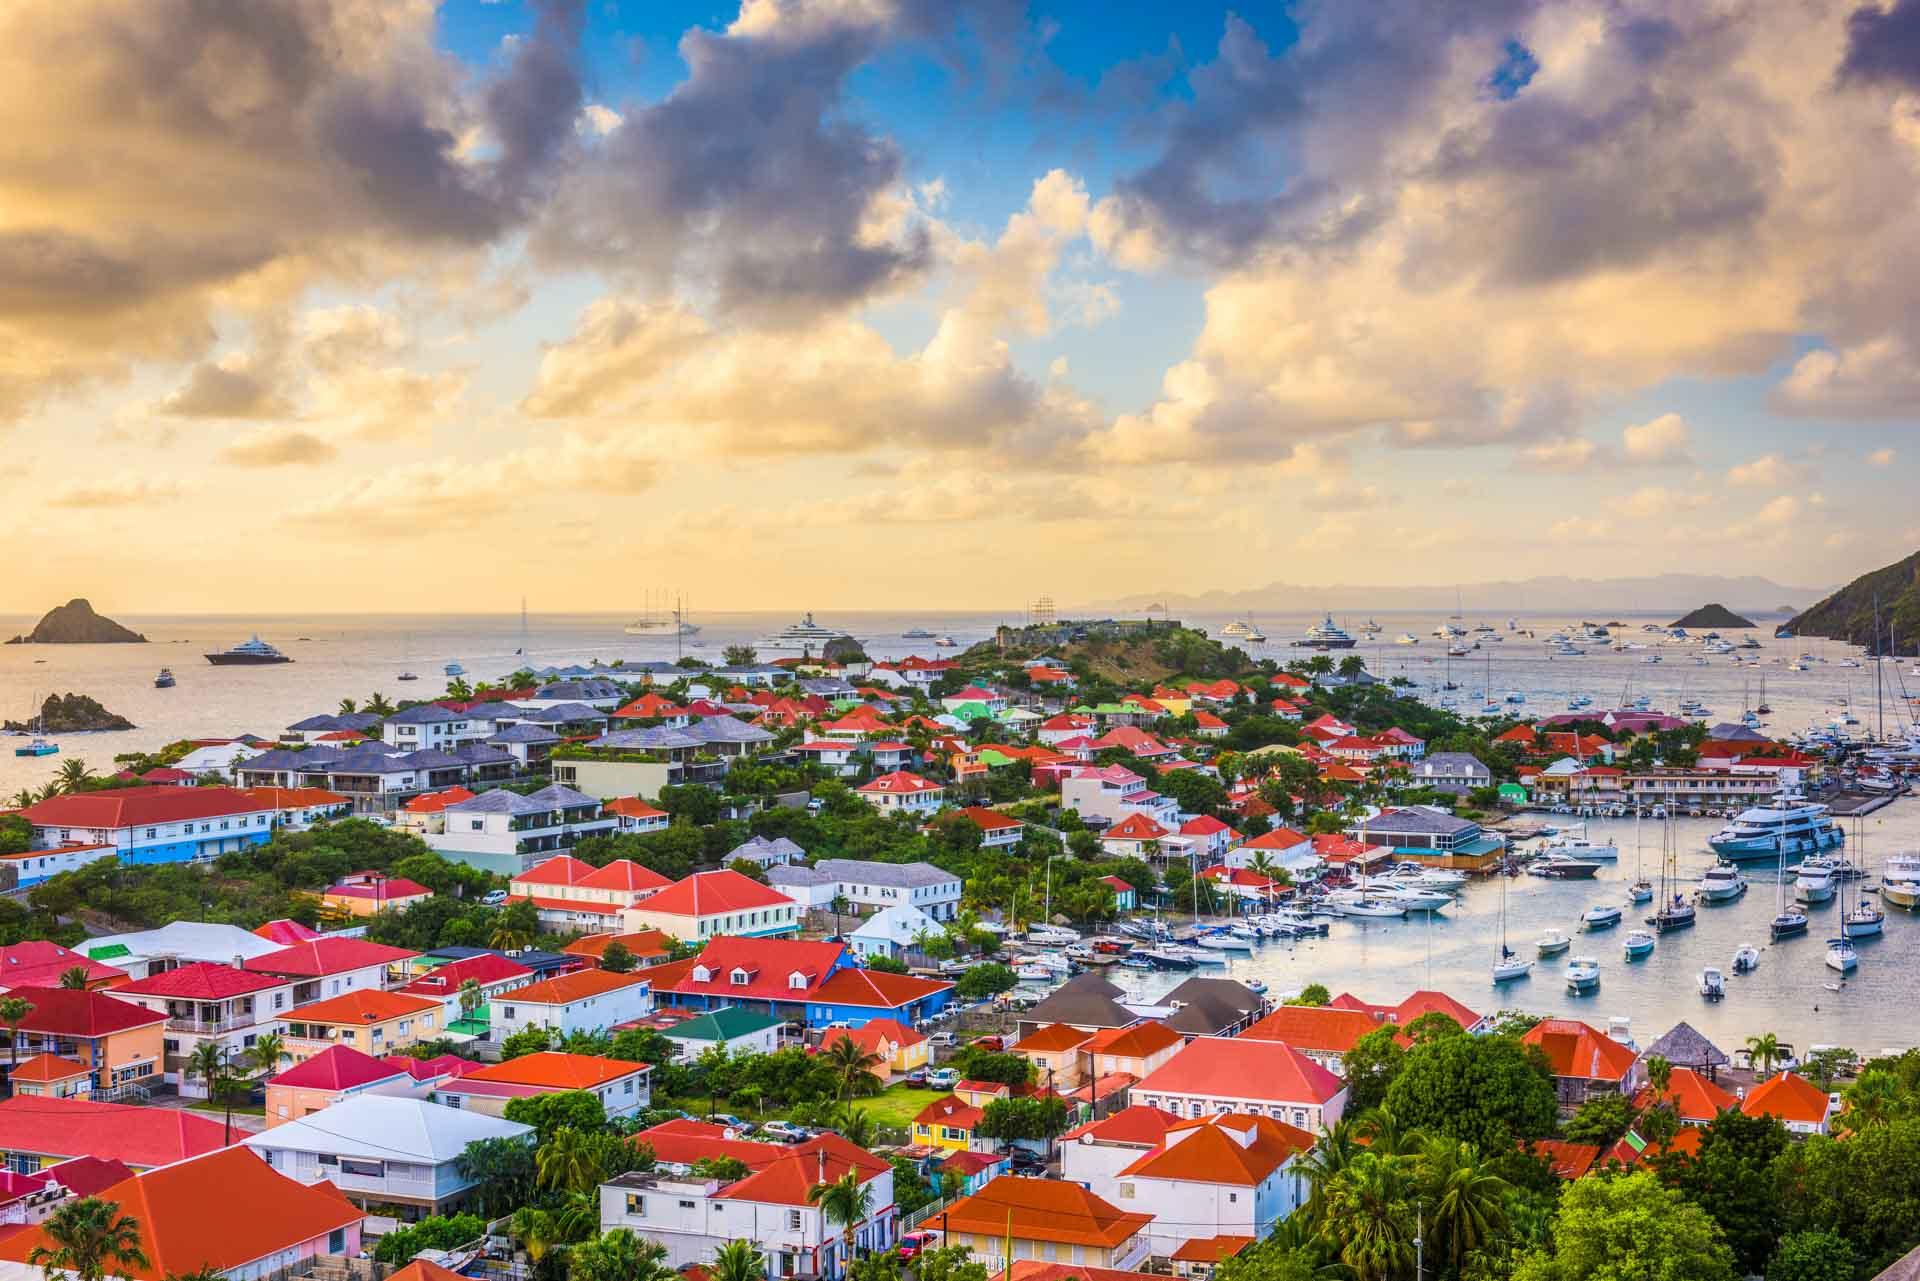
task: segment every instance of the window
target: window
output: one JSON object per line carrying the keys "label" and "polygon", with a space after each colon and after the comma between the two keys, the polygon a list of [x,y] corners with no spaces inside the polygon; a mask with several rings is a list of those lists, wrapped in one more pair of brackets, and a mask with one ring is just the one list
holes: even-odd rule
{"label": "window", "polygon": [[624,1088],[623,1092],[628,1095],[632,1095],[635,1091],[635,1080],[630,1077],[624,1083]]}
{"label": "window", "polygon": [[1125,1200],[1134,1198],[1136,1188],[1134,1184],[1128,1183],[1119,1183],[1118,1188],[1119,1198]]}
{"label": "window", "polygon": [[346,1247],[346,1234],[345,1229],[334,1229],[329,1233],[328,1242],[328,1254],[344,1254]]}
{"label": "window", "polygon": [[1230,1204],[1237,1204],[1237,1193],[1231,1192],[1228,1195],[1228,1200]]}
{"label": "window", "polygon": [[789,1209],[787,1217],[787,1227],[789,1231],[800,1231],[802,1224],[802,1213],[796,1209]]}
{"label": "window", "polygon": [[695,1208],[695,1202],[691,1200],[680,1200],[677,1207],[683,1210],[691,1210]]}
{"label": "window", "polygon": [[371,1178],[384,1178],[386,1171],[384,1162],[376,1160],[364,1160],[348,1158],[339,1158],[339,1166],[341,1173]]}
{"label": "window", "polygon": [[503,1019],[511,1021],[517,1017],[515,1007],[510,1005],[502,1006],[502,1015]]}
{"label": "window", "polygon": [[644,1195],[628,1194],[626,1198],[626,1212],[629,1216],[645,1218],[646,1214],[646,1203]]}
{"label": "window", "polygon": [[151,839],[156,838],[159,830],[151,827],[146,829],[145,834],[146,838]]}

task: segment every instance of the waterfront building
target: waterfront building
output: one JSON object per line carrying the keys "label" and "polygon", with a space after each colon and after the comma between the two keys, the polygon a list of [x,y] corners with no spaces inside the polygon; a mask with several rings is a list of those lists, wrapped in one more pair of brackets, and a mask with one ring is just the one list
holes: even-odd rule
{"label": "waterfront building", "polygon": [[277,811],[247,791],[223,786],[199,787],[149,786],[63,794],[23,808],[18,814],[32,826],[32,849],[57,851],[64,847],[92,847],[132,865],[200,861],[269,840]]}

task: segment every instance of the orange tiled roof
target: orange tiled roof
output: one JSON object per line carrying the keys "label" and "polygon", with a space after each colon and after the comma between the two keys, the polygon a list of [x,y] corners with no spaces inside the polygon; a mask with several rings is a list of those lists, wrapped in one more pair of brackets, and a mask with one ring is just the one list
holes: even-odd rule
{"label": "orange tiled roof", "polygon": [[1788,1122],[1819,1125],[1826,1121],[1831,1105],[1828,1095],[1804,1077],[1783,1070],[1776,1076],[1750,1090],[1741,1104],[1741,1111],[1748,1116],[1771,1115]]}
{"label": "orange tiled roof", "polygon": [[1644,1108],[1660,1101],[1671,1103],[1678,1117],[1684,1121],[1708,1122],[1726,1109],[1739,1107],[1742,1100],[1693,1069],[1676,1067],[1671,1070],[1667,1092],[1657,1098],[1651,1085],[1644,1087],[1633,1101],[1636,1108]]}
{"label": "orange tiled roof", "polygon": [[1178,1262],[1216,1263],[1223,1259],[1236,1256],[1254,1241],[1254,1237],[1227,1234],[1212,1237],[1189,1239],[1169,1257]]}
{"label": "orange tiled roof", "polygon": [[17,1082],[53,1083],[90,1075],[92,1070],[84,1064],[52,1054],[41,1054],[20,1062],[10,1073],[10,1079]]}
{"label": "orange tiled roof", "polygon": [[1161,1145],[1122,1170],[1121,1175],[1194,1182],[1227,1183],[1256,1188],[1296,1154],[1311,1150],[1316,1143],[1313,1134],[1268,1117],[1223,1113],[1171,1127]]}
{"label": "orange tiled roof", "polygon": [[465,1073],[462,1079],[505,1083],[560,1090],[591,1090],[650,1066],[641,1062],[553,1051],[545,1051],[521,1056]]}
{"label": "orange tiled roof", "polygon": [[1076,1027],[1060,1023],[1055,1023],[1035,1030],[1010,1048],[1013,1052],[1032,1053],[1050,1053],[1074,1048],[1088,1041],[1090,1034]]}
{"label": "orange tiled roof", "polygon": [[914,1118],[915,1125],[934,1126],[946,1126],[970,1130],[985,1116],[983,1110],[968,1103],[953,1095],[948,1095],[928,1103]]}
{"label": "orange tiled roof", "polygon": [[570,1003],[650,981],[644,972],[620,974],[598,969],[584,969],[516,989],[510,994],[514,1004],[538,1004],[557,1005]]}
{"label": "orange tiled roof", "polygon": [[1279,1041],[1304,1051],[1343,1055],[1352,1049],[1357,1041],[1382,1026],[1369,1014],[1358,1010],[1296,1006],[1281,1006],[1246,1029],[1241,1035],[1247,1039]]}
{"label": "orange tiled roof", "polygon": [[1185,1038],[1159,1021],[1144,1020],[1129,1026],[1103,1029],[1095,1033],[1083,1048],[1090,1053],[1124,1057],[1148,1057],[1164,1049],[1182,1042]]}
{"label": "orange tiled roof", "polygon": [[441,1009],[444,1003],[436,1000],[393,992],[364,990],[346,993],[292,1009],[284,1016],[291,1021],[361,1026]]}
{"label": "orange tiled roof", "polygon": [[978,1192],[961,1200],[942,1213],[943,1231],[969,1233],[997,1240],[1010,1233],[1016,1239],[1113,1248],[1135,1236],[1153,1220],[1151,1215],[1124,1212],[1081,1186],[1063,1181],[1003,1175],[995,1178]]}
{"label": "orange tiled roof", "polygon": [[1147,1147],[1159,1144],[1169,1129],[1182,1119],[1170,1112],[1159,1108],[1136,1104],[1080,1126],[1062,1135],[1061,1142],[1071,1142],[1085,1137],[1098,1141]]}
{"label": "orange tiled roof", "polygon": [[1564,1019],[1547,1019],[1534,1026],[1522,1037],[1523,1043],[1541,1048],[1555,1077],[1559,1077],[1619,1082],[1626,1077],[1637,1058],[1635,1051],[1580,1021]]}

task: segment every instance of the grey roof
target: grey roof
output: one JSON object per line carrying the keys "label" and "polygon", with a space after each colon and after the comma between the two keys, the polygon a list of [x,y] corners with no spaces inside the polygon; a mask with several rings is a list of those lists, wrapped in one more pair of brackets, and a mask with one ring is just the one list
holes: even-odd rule
{"label": "grey roof", "polygon": [[789,838],[782,836],[770,840],[763,836],[755,836],[737,846],[727,854],[727,861],[744,858],[756,860],[770,858],[796,858],[805,856],[805,850]]}
{"label": "grey roof", "polygon": [[278,771],[310,772],[321,769],[342,754],[339,750],[325,747],[315,747],[300,751],[277,749],[265,751],[241,762],[239,767],[244,770],[265,772]]}
{"label": "grey roof", "polygon": [[[376,774],[399,773],[422,767],[415,764],[411,758],[422,755],[442,755],[438,753],[400,753],[387,746],[366,744],[341,754],[321,767],[327,773],[359,773]],[[460,762],[447,757],[447,767],[457,766]]]}
{"label": "grey roof", "polygon": [[329,732],[343,730],[363,732],[380,723],[382,717],[369,713],[356,712],[343,715],[319,715],[308,717],[287,727],[289,731],[310,732]]}
{"label": "grey roof", "polygon": [[754,663],[756,664],[728,665],[712,669],[715,674],[721,674],[738,676],[749,675],[777,676],[790,674],[787,669],[774,664]]}
{"label": "grey roof", "polygon": [[1746,725],[1724,722],[1715,725],[1706,733],[1709,740],[1733,742],[1769,742],[1766,736]]}
{"label": "grey roof", "polygon": [[1139,1021],[1139,1016],[1119,1003],[1120,989],[1096,975],[1086,974],[1071,980],[1022,1015],[1020,1023],[1039,1025],[1062,1023],[1079,1027],[1125,1027]]}
{"label": "grey roof", "polygon": [[762,728],[747,723],[729,715],[699,718],[687,726],[687,732],[703,743],[725,742],[732,743],[766,743],[774,741],[776,735]]}
{"label": "grey roof", "polygon": [[471,763],[458,755],[436,749],[421,749],[400,755],[392,759],[409,767],[417,769],[442,769],[459,768]]}
{"label": "grey roof", "polygon": [[600,679],[555,681],[536,689],[534,697],[544,700],[558,699],[572,701],[619,698],[625,693],[618,684],[610,680]]}
{"label": "grey roof", "polygon": [[475,813],[533,814],[573,808],[599,808],[599,801],[569,788],[554,783],[526,796],[501,788],[485,791],[471,798],[448,805],[446,810]]}
{"label": "grey roof", "polygon": [[1362,833],[1412,833],[1438,835],[1455,835],[1477,827],[1475,823],[1421,807],[1407,807],[1385,812],[1358,825]]}
{"label": "grey roof", "polygon": [[456,713],[446,708],[430,703],[426,703],[405,709],[386,718],[388,724],[423,724],[452,722],[471,718],[467,713]]}
{"label": "grey roof", "polygon": [[1182,1007],[1164,1021],[1168,1027],[1185,1034],[1206,1035],[1216,1034],[1263,1012],[1266,1008],[1263,999],[1239,982],[1229,979],[1190,977],[1154,1003],[1162,1005],[1178,1005]]}
{"label": "grey roof", "polygon": [[477,742],[465,742],[453,748],[451,755],[464,764],[472,766],[491,764],[516,763],[516,758],[509,752],[501,748]]}
{"label": "grey roof", "polygon": [[822,859],[815,867],[836,880],[899,888],[909,888],[951,884],[960,881],[961,877],[925,862],[896,864],[847,859]]}
{"label": "grey roof", "polygon": [[485,740],[489,744],[512,743],[548,743],[560,741],[560,736],[551,731],[530,723],[515,723],[503,727]]}
{"label": "grey roof", "polygon": [[766,874],[767,884],[774,886],[812,887],[834,883],[835,878],[819,869],[798,865],[786,865],[769,868]]}
{"label": "grey roof", "polygon": [[706,741],[695,737],[686,731],[664,726],[655,726],[642,729],[617,731],[606,734],[592,741],[589,746],[614,749],[640,750],[697,749],[706,745]]}
{"label": "grey roof", "polygon": [[1688,1023],[1682,1021],[1650,1045],[1644,1053],[1648,1056],[1658,1055],[1676,1066],[1698,1069],[1708,1069],[1730,1064],[1729,1057]]}
{"label": "grey roof", "polygon": [[582,702],[566,702],[543,708],[534,709],[516,708],[512,719],[519,722],[552,724],[563,724],[580,721],[606,722],[608,714],[603,710]]}
{"label": "grey roof", "polygon": [[840,678],[810,678],[799,681],[799,687],[807,693],[831,697],[837,695],[856,693],[855,687],[849,682]]}
{"label": "grey roof", "polygon": [[1491,777],[1491,769],[1470,753],[1456,752],[1439,752],[1431,755],[1415,763],[1412,773],[1413,777],[1450,776]]}

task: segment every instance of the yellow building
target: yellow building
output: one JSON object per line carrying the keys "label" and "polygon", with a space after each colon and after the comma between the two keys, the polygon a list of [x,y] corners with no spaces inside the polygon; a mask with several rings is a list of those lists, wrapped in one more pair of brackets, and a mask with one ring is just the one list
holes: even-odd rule
{"label": "yellow building", "polygon": [[822,1040],[819,1049],[824,1054],[840,1039],[851,1040],[864,1051],[878,1059],[871,1072],[883,1082],[894,1076],[928,1066],[930,1061],[930,1042],[927,1036],[892,1019],[872,1019],[858,1029],[837,1029],[829,1032]]}
{"label": "yellow building", "polygon": [[916,1143],[954,1151],[996,1151],[999,1145],[994,1139],[975,1138],[974,1129],[984,1117],[984,1110],[952,1094],[930,1102],[913,1120],[913,1136]]}
{"label": "yellow building", "polygon": [[295,1008],[287,1013],[286,1049],[297,1063],[335,1045],[344,1045],[376,1057],[405,1050],[420,1041],[436,1038],[445,1031],[439,1023],[444,1002],[397,993],[368,990],[353,992]]}

